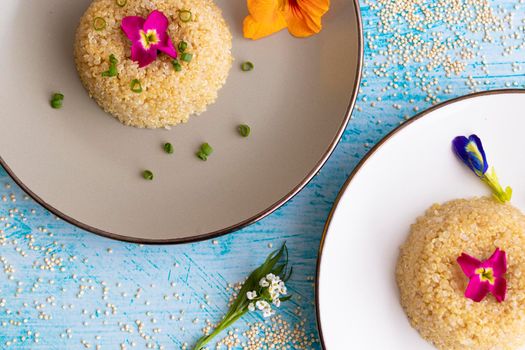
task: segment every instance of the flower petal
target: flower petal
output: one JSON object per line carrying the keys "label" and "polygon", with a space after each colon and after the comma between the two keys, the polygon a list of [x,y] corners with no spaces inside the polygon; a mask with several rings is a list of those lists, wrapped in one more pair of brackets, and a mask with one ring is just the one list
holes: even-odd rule
{"label": "flower petal", "polygon": [[275,22],[280,15],[280,0],[247,0],[247,7],[250,15],[254,21],[259,22]]}
{"label": "flower petal", "polygon": [[466,276],[470,278],[475,277],[475,270],[480,267],[482,263],[477,259],[467,254],[463,253],[462,253],[460,257],[457,258],[457,261]]}
{"label": "flower petal", "polygon": [[498,277],[502,277],[506,273],[507,269],[507,264],[506,253],[498,248],[496,249],[490,258],[489,258],[482,263],[482,267],[492,267],[494,274],[494,276]]}
{"label": "flower petal", "polygon": [[295,15],[289,15],[285,17],[288,27],[289,33],[297,37],[307,37],[317,33],[322,29],[321,18],[319,17],[311,17],[306,13],[299,13]]}
{"label": "flower petal", "polygon": [[310,14],[310,15],[319,17],[324,15],[329,10],[330,4],[330,0],[297,0],[297,2],[301,8],[302,8]]}
{"label": "flower petal", "polygon": [[243,33],[245,38],[256,40],[275,33],[287,27],[286,22],[282,14],[278,13],[275,21],[258,21],[250,15],[245,18],[243,24]]}
{"label": "flower petal", "polygon": [[259,282],[259,285],[262,287],[267,287],[269,286],[269,282],[267,281],[265,277],[262,277]]}
{"label": "flower petal", "polygon": [[505,300],[507,287],[506,281],[504,278],[500,277],[501,278],[496,278],[493,285],[489,285],[490,291],[494,296],[498,302],[501,302]]}
{"label": "flower petal", "polygon": [[158,50],[164,53],[173,58],[177,58],[177,51],[170,37],[166,34],[164,40],[162,41],[162,45],[158,46]]}
{"label": "flower petal", "polygon": [[159,33],[163,33],[167,31],[169,23],[168,18],[161,12],[157,10],[155,10],[150,13],[145,22],[143,27],[145,31],[149,30],[150,29],[154,29]]}
{"label": "flower petal", "polygon": [[452,143],[453,144],[453,148],[456,154],[476,175],[480,177],[487,171],[488,167],[484,150],[480,139],[475,135],[470,135],[469,138],[462,136],[455,137]]}
{"label": "flower petal", "polygon": [[476,277],[471,278],[467,287],[465,291],[465,297],[466,297],[476,302],[480,302],[489,292],[490,284],[489,282],[482,282],[478,276],[474,276]]}
{"label": "flower petal", "polygon": [[132,45],[131,50],[131,59],[134,61],[139,63],[139,67],[142,68],[148,65],[154,61],[157,57],[157,50],[155,49],[145,50],[142,45],[138,41]]}
{"label": "flower petal", "polygon": [[295,36],[300,37],[306,37],[318,33],[322,28],[321,17],[328,11],[330,4],[330,0],[288,0],[285,7],[285,17],[290,33]]}
{"label": "flower petal", "polygon": [[473,166],[479,171],[483,174],[487,171],[488,167],[486,156],[481,141],[477,135],[474,134],[469,136],[469,142],[467,146],[467,151],[471,156],[471,161],[473,162]]}
{"label": "flower petal", "polygon": [[140,40],[140,31],[143,27],[145,20],[144,18],[137,16],[129,16],[122,19],[121,28],[127,37],[133,42]]}

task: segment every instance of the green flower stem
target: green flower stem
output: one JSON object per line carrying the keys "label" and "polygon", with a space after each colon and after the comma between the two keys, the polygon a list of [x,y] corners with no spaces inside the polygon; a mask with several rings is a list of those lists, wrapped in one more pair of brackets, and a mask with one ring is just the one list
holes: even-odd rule
{"label": "green flower stem", "polygon": [[224,318],[214,330],[213,332],[208,335],[201,337],[197,342],[193,349],[194,350],[200,350],[216,336],[234,323],[247,312],[247,308],[238,312],[234,313]]}
{"label": "green flower stem", "polygon": [[508,186],[504,189],[500,184],[497,176],[493,168],[492,168],[484,174],[481,178],[482,181],[488,185],[491,189],[495,198],[502,203],[510,201],[512,196],[512,189]]}

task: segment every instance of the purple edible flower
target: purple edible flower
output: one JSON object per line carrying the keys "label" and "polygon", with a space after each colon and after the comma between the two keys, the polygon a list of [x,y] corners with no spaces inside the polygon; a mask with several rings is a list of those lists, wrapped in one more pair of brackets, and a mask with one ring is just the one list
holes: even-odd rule
{"label": "purple edible flower", "polygon": [[507,270],[507,261],[505,252],[497,248],[488,260],[481,261],[465,253],[458,257],[457,261],[464,273],[469,279],[468,285],[465,291],[465,297],[479,303],[489,292],[492,293],[498,302],[504,301],[506,296],[507,284],[504,275]]}
{"label": "purple edible flower", "polygon": [[155,10],[145,19],[139,16],[129,16],[122,19],[121,28],[132,43],[131,50],[131,59],[139,63],[139,67],[145,67],[157,59],[158,50],[173,58],[177,58],[177,52],[170,37],[167,32],[169,23],[167,18],[162,12]]}

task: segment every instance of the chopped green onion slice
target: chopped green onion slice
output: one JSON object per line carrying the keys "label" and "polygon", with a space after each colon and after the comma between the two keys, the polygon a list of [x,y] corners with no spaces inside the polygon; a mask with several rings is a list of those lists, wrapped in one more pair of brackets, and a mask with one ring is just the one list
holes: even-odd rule
{"label": "chopped green onion slice", "polygon": [[239,134],[243,137],[248,137],[250,134],[251,130],[249,126],[245,124],[242,124],[238,126],[238,130]]}
{"label": "chopped green onion slice", "polygon": [[169,154],[175,153],[174,152],[174,148],[172,144],[170,143],[165,143],[163,147],[165,152]]}
{"label": "chopped green onion slice", "polygon": [[187,62],[189,63],[192,59],[193,58],[193,54],[189,53],[183,53],[181,56],[182,61]]}
{"label": "chopped green onion slice", "polygon": [[213,152],[213,148],[207,143],[205,143],[201,145],[201,151],[208,156],[212,154]]}
{"label": "chopped green onion slice", "polygon": [[118,63],[118,61],[115,56],[116,55],[112,54],[109,57],[109,59],[110,63],[114,65]]}
{"label": "chopped green onion slice", "polygon": [[192,18],[192,13],[188,10],[179,10],[179,18],[181,21],[185,23],[190,21]]}
{"label": "chopped green onion slice", "polygon": [[152,172],[149,170],[144,170],[142,176],[143,174],[143,178],[147,180],[153,180],[154,176]]}
{"label": "chopped green onion slice", "polygon": [[208,156],[201,151],[200,151],[196,153],[197,157],[202,160],[205,161],[208,159]]}
{"label": "chopped green onion slice", "polygon": [[180,72],[182,70],[182,66],[181,65],[178,61],[179,60],[173,60],[172,63],[175,70],[175,71]]}
{"label": "chopped green onion slice", "polygon": [[101,17],[96,17],[93,21],[93,26],[96,31],[100,31],[104,29],[105,29],[106,25],[106,21]]}
{"label": "chopped green onion slice", "polygon": [[107,77],[113,77],[118,75],[118,74],[117,70],[115,66],[110,66],[110,68],[106,71],[102,72],[102,76]]}
{"label": "chopped green onion slice", "polygon": [[247,72],[245,71],[250,71],[254,69],[254,64],[252,62],[248,61],[241,63],[241,70]]}
{"label": "chopped green onion slice", "polygon": [[54,93],[50,102],[52,108],[57,109],[61,108],[63,104],[64,95],[60,93]]}
{"label": "chopped green onion slice", "polygon": [[127,0],[116,0],[116,4],[120,7],[124,7],[127,3]]}
{"label": "chopped green onion slice", "polygon": [[107,77],[113,77],[118,75],[118,71],[117,70],[116,65],[118,62],[118,61],[114,55],[112,54],[109,56],[110,66],[108,70],[109,71],[106,71],[102,72],[102,76]]}
{"label": "chopped green onion slice", "polygon": [[200,148],[200,150],[196,153],[197,157],[204,161],[206,161],[208,158],[213,152],[213,148],[207,143],[203,143]]}
{"label": "chopped green onion slice", "polygon": [[185,41],[181,41],[180,43],[179,41],[178,48],[179,52],[181,52],[181,53],[185,51],[186,50],[188,45]]}
{"label": "chopped green onion slice", "polygon": [[143,91],[141,83],[138,79],[133,79],[130,84],[131,90],[132,91],[136,93],[141,93]]}

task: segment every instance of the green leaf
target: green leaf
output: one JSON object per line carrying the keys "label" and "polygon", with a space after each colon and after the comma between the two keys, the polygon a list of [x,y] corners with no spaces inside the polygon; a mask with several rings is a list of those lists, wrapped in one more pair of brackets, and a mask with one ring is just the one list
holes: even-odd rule
{"label": "green leaf", "polygon": [[288,275],[285,275],[284,278],[281,279],[285,282],[287,282],[289,280],[293,272],[293,267],[290,267],[290,269]]}
{"label": "green leaf", "polygon": [[284,270],[286,266],[285,264],[280,264],[279,266],[278,264],[272,272],[273,274],[278,275],[280,276],[281,274]]}
{"label": "green leaf", "polygon": [[282,297],[280,298],[281,302],[284,302],[289,300],[293,297],[290,295],[286,295],[288,296]]}

